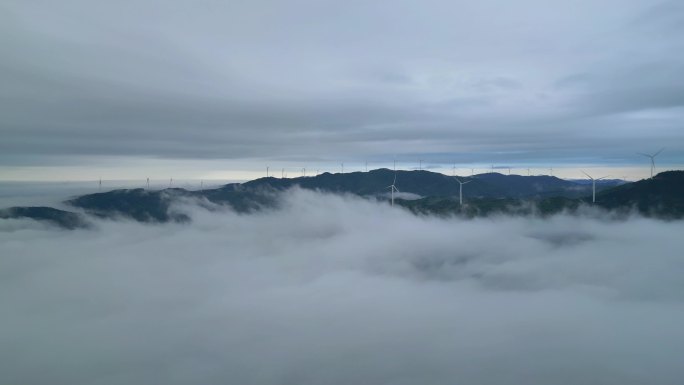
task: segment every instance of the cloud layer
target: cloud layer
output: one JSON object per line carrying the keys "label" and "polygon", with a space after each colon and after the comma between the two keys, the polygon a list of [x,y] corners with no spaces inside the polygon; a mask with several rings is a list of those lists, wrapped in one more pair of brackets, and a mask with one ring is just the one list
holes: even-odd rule
{"label": "cloud layer", "polygon": [[507,218],[464,220],[417,217],[382,203],[294,190],[281,210],[241,216],[229,211],[211,213],[191,206],[178,208],[193,215],[192,225],[146,225],[129,222],[99,222],[96,230],[65,232],[23,221],[0,221],[0,301],[4,313],[0,321],[0,368],[4,382],[28,384],[147,384],[228,383],[251,384],[440,384],[457,382],[463,384],[678,384],[684,374],[680,359],[684,350],[681,322],[684,317],[684,264],[681,258],[683,224],[635,218],[620,222],[565,216],[547,219]]}
{"label": "cloud layer", "polygon": [[11,166],[92,164],[93,159],[118,157],[119,163],[144,158],[261,161],[352,162],[423,158],[426,162],[603,164],[639,164],[635,151],[654,151],[668,145],[662,160],[670,164],[683,163],[681,120],[684,116],[683,49],[684,7],[674,1],[659,3],[643,0],[580,1],[564,5],[536,1],[407,1],[263,1],[237,2],[122,1],[108,4],[71,0],[67,1],[9,1],[0,6],[0,99],[1,165]]}

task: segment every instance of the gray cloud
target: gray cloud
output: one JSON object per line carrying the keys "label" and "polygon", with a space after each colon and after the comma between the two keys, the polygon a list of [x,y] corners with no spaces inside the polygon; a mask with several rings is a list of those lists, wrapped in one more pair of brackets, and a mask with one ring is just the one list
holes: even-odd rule
{"label": "gray cloud", "polygon": [[559,216],[548,219],[505,218],[470,220],[424,218],[362,199],[293,191],[281,210],[241,216],[228,211],[213,214],[191,206],[177,208],[193,214],[193,224],[152,226],[125,222],[99,222],[96,230],[64,232],[23,221],[0,220],[0,303],[4,311],[0,323],[0,371],[5,382],[28,384],[144,384],[227,383],[254,384],[442,384],[457,381],[463,384],[612,384],[678,384],[684,374],[681,364],[684,287],[681,278],[682,223],[635,218],[619,222],[580,217]]}
{"label": "gray cloud", "polygon": [[[76,157],[118,156],[181,159],[331,159],[422,155],[435,161],[444,155],[467,154],[470,162],[499,161],[500,154],[514,152],[524,161],[574,163],[578,158],[601,164],[603,155],[631,164],[634,152],[668,145],[667,161],[682,163],[682,85],[681,81],[683,34],[672,33],[684,19],[681,6],[671,1],[654,6],[648,1],[581,2],[570,7],[527,2],[486,1],[476,4],[464,2],[353,2],[263,1],[246,3],[203,1],[191,5],[180,2],[128,1],[106,4],[73,0],[56,3],[11,1],[3,4],[0,28],[0,112],[3,116],[0,164],[13,165],[74,161]],[[596,138],[596,131],[610,130],[610,138]],[[648,121],[633,116],[644,111],[650,112]]]}

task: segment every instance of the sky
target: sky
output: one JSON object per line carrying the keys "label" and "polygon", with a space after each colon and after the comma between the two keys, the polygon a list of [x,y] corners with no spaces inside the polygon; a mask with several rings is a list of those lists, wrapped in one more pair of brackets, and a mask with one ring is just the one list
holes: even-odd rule
{"label": "sky", "polygon": [[[94,228],[67,231],[29,220],[0,220],[0,371],[4,384],[242,384],[251,385],[378,384],[550,385],[557,384],[591,385],[682,384],[684,343],[683,222],[651,220],[635,216],[623,221],[589,211],[580,216],[558,215],[545,219],[526,217],[496,217],[470,220],[416,216],[382,202],[294,189],[286,193],[280,208],[247,215],[220,208],[211,212],[190,203],[174,208],[192,216],[192,224],[153,224],[91,218]],[[0,208],[10,197],[0,197]]]}
{"label": "sky", "polygon": [[279,0],[231,1],[125,0],[113,2],[78,0],[5,0],[0,5],[0,180],[169,179],[247,179],[265,175],[266,167],[298,175],[301,169],[338,172],[343,162],[347,171],[376,167],[417,168],[422,159],[424,167],[447,173],[456,165],[462,175],[472,168],[511,167],[518,173],[541,173],[580,178],[582,168],[634,180],[649,175],[648,160],[636,152],[652,153],[665,148],[657,160],[659,169],[681,168],[684,161],[684,5],[680,1],[622,0],[589,1],[495,0],[472,1],[434,0],[329,1]]}

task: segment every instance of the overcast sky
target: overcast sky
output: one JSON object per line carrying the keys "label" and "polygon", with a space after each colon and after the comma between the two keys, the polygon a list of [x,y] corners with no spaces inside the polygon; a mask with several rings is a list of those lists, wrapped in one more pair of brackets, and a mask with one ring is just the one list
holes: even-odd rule
{"label": "overcast sky", "polygon": [[650,0],[556,1],[529,0],[313,1],[141,1],[92,2],[87,0],[3,1],[0,6],[0,179],[90,179],[100,177],[130,179],[153,175],[183,178],[242,178],[263,173],[264,167],[335,171],[341,162],[358,167],[366,161],[387,167],[395,157],[404,168],[415,167],[419,159],[434,167],[455,163],[466,168],[490,165],[568,169],[599,167],[646,176],[646,159],[635,154],[666,148],[658,162],[665,167],[680,167],[684,160],[684,4],[676,1],[658,3]]}

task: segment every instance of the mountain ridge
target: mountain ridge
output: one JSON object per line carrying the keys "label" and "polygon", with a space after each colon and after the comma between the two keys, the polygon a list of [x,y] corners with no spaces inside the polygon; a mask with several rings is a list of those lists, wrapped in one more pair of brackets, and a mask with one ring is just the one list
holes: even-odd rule
{"label": "mountain ridge", "polygon": [[[643,215],[667,219],[678,219],[684,217],[684,171],[670,171],[661,173],[652,178],[598,190],[596,204],[591,203],[591,186],[570,182],[552,176],[524,176],[487,173],[464,178],[473,181],[463,188],[465,204],[461,206],[458,201],[459,184],[456,177],[425,171],[396,171],[397,185],[403,193],[416,194],[416,199],[395,198],[395,203],[415,213],[441,215],[484,216],[498,214],[525,215],[550,215],[562,212],[575,212],[586,205],[617,212],[637,212]],[[388,187],[394,179],[394,170],[379,169],[366,173],[331,174],[326,173],[313,177],[303,177],[287,179],[268,177],[241,183],[231,183],[217,188],[191,191],[180,188],[169,188],[160,190],[122,189],[83,195],[69,199],[64,203],[83,213],[46,208],[16,207],[0,210],[0,218],[30,218],[51,222],[65,228],[87,227],[85,214],[101,218],[128,218],[141,222],[157,223],[191,221],[186,214],[174,212],[172,205],[184,199],[191,199],[209,209],[214,205],[227,205],[237,212],[247,213],[279,205],[279,193],[295,187],[334,193],[344,193],[384,200],[388,199]],[[506,185],[510,189],[505,193]]]}

